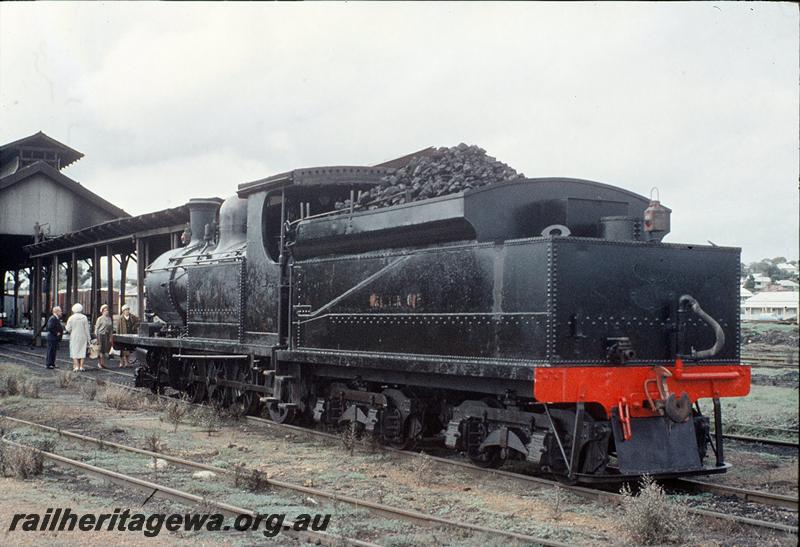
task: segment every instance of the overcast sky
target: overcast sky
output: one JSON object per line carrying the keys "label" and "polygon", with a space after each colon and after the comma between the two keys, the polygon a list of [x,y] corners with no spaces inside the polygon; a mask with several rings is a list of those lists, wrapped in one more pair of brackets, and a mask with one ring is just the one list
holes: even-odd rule
{"label": "overcast sky", "polygon": [[744,261],[777,256],[798,257],[798,8],[790,3],[488,3],[136,4],[100,3],[0,3],[0,142],[5,143],[41,130],[87,155],[64,172],[133,215],[185,203],[190,197],[233,194],[238,184],[297,167],[338,164],[374,164],[432,145],[477,144],[529,177],[564,176],[599,180],[645,194],[658,185],[663,202],[674,210],[670,241],[742,246]]}

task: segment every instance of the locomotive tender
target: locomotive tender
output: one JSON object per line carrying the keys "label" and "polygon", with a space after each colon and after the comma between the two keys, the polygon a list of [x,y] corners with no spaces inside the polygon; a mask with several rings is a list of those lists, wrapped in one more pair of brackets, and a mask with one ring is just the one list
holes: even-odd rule
{"label": "locomotive tender", "polygon": [[[479,466],[496,466],[511,458],[535,462],[543,471],[584,482],[642,475],[671,476],[724,472],[720,398],[747,395],[751,371],[739,361],[739,248],[661,243],[669,228],[669,209],[634,193],[605,184],[577,179],[518,179],[415,202],[368,210],[334,210],[334,204],[374,186],[390,170],[378,167],[327,167],[297,170],[238,186],[238,195],[225,199],[190,200],[190,242],[157,258],[146,271],[147,317],[138,334],[116,337],[124,346],[146,351],[146,363],[137,372],[137,385],[181,390],[193,401],[240,406],[244,412],[268,414],[275,422],[315,422],[331,426],[350,425],[390,446],[409,447],[422,438],[438,436],[447,448],[462,451]],[[713,399],[713,427],[696,403],[701,397]]]}

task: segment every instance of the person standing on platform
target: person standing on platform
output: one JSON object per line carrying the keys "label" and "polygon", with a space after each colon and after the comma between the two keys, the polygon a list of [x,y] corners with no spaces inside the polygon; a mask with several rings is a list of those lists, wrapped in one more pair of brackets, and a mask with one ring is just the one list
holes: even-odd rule
{"label": "person standing on platform", "polygon": [[99,368],[103,369],[107,368],[106,363],[111,347],[111,340],[113,332],[113,321],[110,315],[108,305],[103,304],[100,309],[101,314],[97,319],[95,326],[95,335],[99,344],[98,361]]}
{"label": "person standing on platform", "polygon": [[[130,306],[126,304],[121,308],[121,313],[118,319],[116,330],[117,334],[136,334],[138,329],[139,321],[138,317],[130,312]],[[124,368],[130,366],[130,359],[129,361],[130,352],[124,349],[120,352],[120,368]]]}
{"label": "person standing on platform", "polygon": [[73,360],[73,371],[84,371],[84,362],[90,340],[90,335],[89,322],[86,316],[82,313],[83,307],[80,303],[76,303],[71,309],[73,313],[68,319],[65,328],[66,332],[70,334],[70,356]]}
{"label": "person standing on platform", "polygon": [[46,368],[51,369],[56,368],[56,359],[59,343],[63,335],[64,329],[60,319],[62,311],[58,305],[52,308],[52,313],[47,322],[45,328],[47,335],[47,345]]}

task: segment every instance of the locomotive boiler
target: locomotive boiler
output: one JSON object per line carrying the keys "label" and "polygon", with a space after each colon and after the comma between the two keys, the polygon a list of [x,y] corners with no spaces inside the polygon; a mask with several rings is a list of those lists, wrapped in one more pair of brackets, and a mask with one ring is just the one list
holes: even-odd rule
{"label": "locomotive boiler", "polygon": [[[183,391],[192,401],[241,406],[242,412],[263,413],[280,423],[301,422],[352,427],[391,446],[410,448],[420,439],[433,437],[482,466],[497,466],[510,459],[533,461],[544,471],[579,481],[609,480],[642,475],[675,476],[725,471],[720,398],[747,395],[751,371],[739,362],[739,248],[662,243],[669,230],[669,208],[615,186],[584,180],[559,178],[517,179],[400,205],[363,210],[333,206],[375,186],[391,170],[368,166],[300,169],[238,186],[238,194],[225,200],[191,199],[188,243],[157,258],[147,269],[147,317],[138,334],[117,337],[123,345],[147,351],[146,364],[137,371],[137,384]],[[701,414],[699,399],[711,399],[714,416]]]}

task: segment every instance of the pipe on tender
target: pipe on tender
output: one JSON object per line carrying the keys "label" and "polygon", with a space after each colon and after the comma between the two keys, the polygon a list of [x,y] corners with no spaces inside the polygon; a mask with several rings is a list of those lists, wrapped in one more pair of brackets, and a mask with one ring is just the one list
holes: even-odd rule
{"label": "pipe on tender", "polygon": [[689,304],[693,312],[697,315],[713,329],[715,334],[715,342],[713,346],[705,350],[697,351],[692,348],[690,357],[693,359],[702,359],[714,356],[720,352],[724,345],[725,341],[725,335],[723,330],[719,323],[701,308],[697,300],[690,295],[686,294],[679,297],[679,306],[683,306],[686,302]]}

